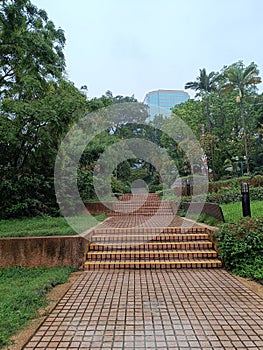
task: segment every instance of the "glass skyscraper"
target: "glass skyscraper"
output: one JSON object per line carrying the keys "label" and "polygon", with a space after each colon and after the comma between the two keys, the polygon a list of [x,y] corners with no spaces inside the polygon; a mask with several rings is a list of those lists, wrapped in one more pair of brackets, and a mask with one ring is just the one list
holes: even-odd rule
{"label": "glass skyscraper", "polygon": [[187,101],[190,97],[188,93],[182,90],[155,90],[147,93],[144,99],[144,103],[149,106],[149,116],[148,121],[153,120],[155,115],[161,115],[165,117],[171,117],[171,109],[176,105]]}

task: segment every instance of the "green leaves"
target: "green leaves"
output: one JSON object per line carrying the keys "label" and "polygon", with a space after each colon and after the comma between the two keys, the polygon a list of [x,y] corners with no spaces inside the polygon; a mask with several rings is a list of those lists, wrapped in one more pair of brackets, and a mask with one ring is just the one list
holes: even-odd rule
{"label": "green leaves", "polygon": [[25,94],[25,86],[29,86],[24,79],[36,80],[44,86],[47,80],[60,78],[65,67],[63,51],[65,41],[64,32],[60,29],[56,29],[53,22],[48,20],[46,12],[42,10],[38,10],[29,0],[21,0],[17,1],[4,1],[0,6],[0,93],[3,97],[7,95]]}
{"label": "green leaves", "polygon": [[204,68],[200,69],[200,73],[195,82],[189,82],[185,84],[185,89],[192,89],[200,93],[200,94],[214,92],[212,91],[216,91],[217,87],[217,83],[219,76],[219,74],[214,72],[213,71],[208,74],[206,73],[206,69]]}
{"label": "green leaves", "polygon": [[241,60],[226,68],[225,73],[226,79],[227,77],[227,82],[223,85],[222,90],[228,92],[234,90],[232,89],[237,89],[238,93],[238,96],[242,99],[247,88],[251,85],[259,84],[261,82],[261,78],[259,76],[259,71],[256,64],[252,61],[246,68]]}
{"label": "green leaves", "polygon": [[220,256],[223,260],[225,267],[237,274],[249,278],[259,280],[262,284],[263,280],[263,218],[259,218],[253,219],[249,218],[240,220],[237,224],[226,224],[222,226],[218,235],[219,241]]}

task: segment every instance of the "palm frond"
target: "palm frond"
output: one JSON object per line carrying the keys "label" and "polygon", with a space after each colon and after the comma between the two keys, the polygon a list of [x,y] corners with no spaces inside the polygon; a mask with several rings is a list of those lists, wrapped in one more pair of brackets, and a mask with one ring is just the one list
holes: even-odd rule
{"label": "palm frond", "polygon": [[198,82],[187,82],[185,85],[185,89],[191,89],[196,90],[200,87],[199,86]]}
{"label": "palm frond", "polygon": [[221,96],[222,95],[225,95],[233,91],[234,87],[233,84],[229,83],[227,83],[223,85],[220,91]]}

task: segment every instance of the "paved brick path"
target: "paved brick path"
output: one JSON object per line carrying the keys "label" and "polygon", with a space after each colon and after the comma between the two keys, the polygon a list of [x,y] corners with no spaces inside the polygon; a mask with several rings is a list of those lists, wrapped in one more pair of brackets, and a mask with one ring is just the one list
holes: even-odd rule
{"label": "paved brick path", "polygon": [[74,284],[29,342],[24,349],[36,349],[40,350],[49,349],[131,349],[200,349],[204,350],[235,349],[263,349],[263,300],[247,288],[243,284],[223,270],[140,270],[90,271],[84,272]]}

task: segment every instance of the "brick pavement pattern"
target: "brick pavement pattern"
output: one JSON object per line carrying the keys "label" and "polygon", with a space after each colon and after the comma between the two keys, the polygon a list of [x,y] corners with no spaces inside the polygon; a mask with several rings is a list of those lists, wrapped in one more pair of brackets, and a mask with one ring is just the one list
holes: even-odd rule
{"label": "brick pavement pattern", "polygon": [[169,203],[160,201],[158,196],[152,194],[147,197],[124,195],[123,202],[115,204],[117,211],[111,218],[100,225],[90,234],[85,268],[98,268],[98,270],[84,271],[23,349],[28,350],[58,349],[62,350],[93,349],[121,349],[125,350],[154,349],[178,349],[182,350],[197,349],[207,350],[258,349],[263,348],[263,300],[252,292],[234,277],[221,269],[217,269],[221,264],[212,248],[208,232],[196,224],[175,216]]}
{"label": "brick pavement pattern", "polygon": [[221,350],[244,349],[263,349],[263,300],[251,291],[235,278],[222,269],[210,269],[188,270],[121,270],[87,271],[82,274],[58,304],[53,311],[24,348],[26,350],[58,349],[63,350],[92,349],[96,350],[101,349],[183,349]]}

